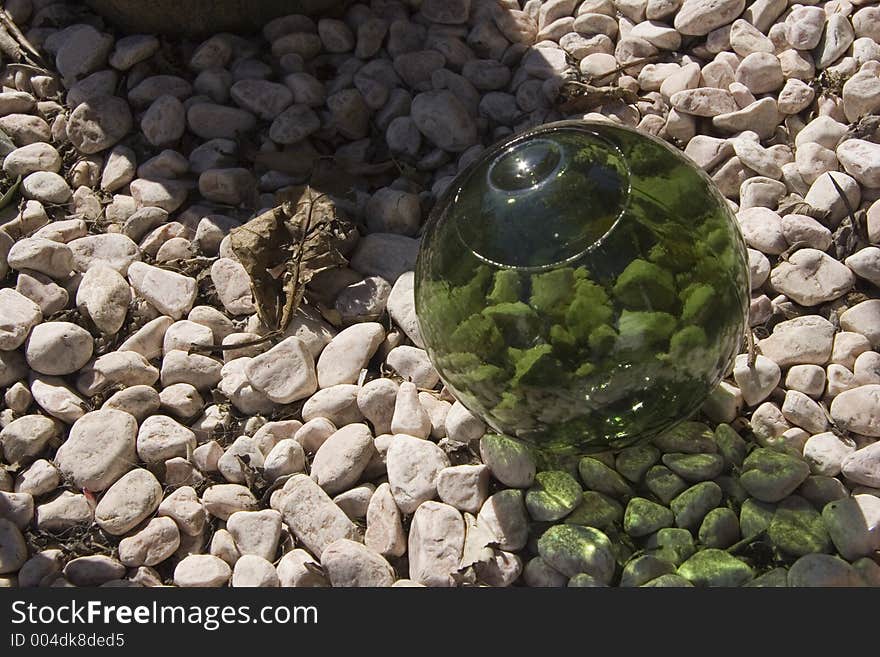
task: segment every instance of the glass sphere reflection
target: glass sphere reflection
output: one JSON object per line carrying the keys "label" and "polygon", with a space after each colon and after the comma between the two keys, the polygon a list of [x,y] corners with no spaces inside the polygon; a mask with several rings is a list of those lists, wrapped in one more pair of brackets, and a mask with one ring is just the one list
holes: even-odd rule
{"label": "glass sphere reflection", "polygon": [[559,170],[562,159],[560,149],[551,140],[537,139],[533,141],[518,144],[501,153],[489,166],[488,181],[493,189],[505,192],[522,192],[548,181]]}
{"label": "glass sphere reflection", "polygon": [[416,309],[426,349],[444,381],[467,407],[494,429],[553,452],[578,453],[626,445],[666,430],[695,411],[728,369],[739,347],[748,305],[748,272],[745,246],[729,207],[703,172],[665,142],[612,124],[568,121],[543,126],[494,146],[455,179],[430,214],[416,268]]}

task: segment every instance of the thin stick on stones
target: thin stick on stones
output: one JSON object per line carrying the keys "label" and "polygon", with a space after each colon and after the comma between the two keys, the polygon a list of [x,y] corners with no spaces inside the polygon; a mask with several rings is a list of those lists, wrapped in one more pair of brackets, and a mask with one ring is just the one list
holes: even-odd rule
{"label": "thin stick on stones", "polygon": [[828,173],[829,177],[833,185],[841,198],[847,210],[848,214],[854,225],[856,224],[856,220],[854,215],[854,211],[846,195],[834,177]]}
{"label": "thin stick on stones", "polygon": [[610,73],[603,76],[603,77],[607,77],[610,75],[616,75],[624,72],[626,69],[645,64],[653,63],[667,54],[665,53],[656,53],[658,54],[651,55],[619,65],[617,68],[613,69]]}
{"label": "thin stick on stones", "polygon": [[745,331],[748,348],[748,355],[747,364],[749,368],[754,367],[757,355],[755,339],[753,331],[748,327],[746,327]]}
{"label": "thin stick on stones", "polygon": [[5,9],[0,6],[0,21],[7,32],[11,34],[18,43],[32,56],[34,61],[38,64],[46,66],[39,52],[21,31],[10,17]]}
{"label": "thin stick on stones", "polygon": [[263,344],[272,340],[282,334],[281,330],[272,331],[261,337],[250,341],[225,345],[220,344],[200,345],[194,345],[190,348],[188,353],[194,354],[207,355],[213,353],[238,349],[246,348]]}

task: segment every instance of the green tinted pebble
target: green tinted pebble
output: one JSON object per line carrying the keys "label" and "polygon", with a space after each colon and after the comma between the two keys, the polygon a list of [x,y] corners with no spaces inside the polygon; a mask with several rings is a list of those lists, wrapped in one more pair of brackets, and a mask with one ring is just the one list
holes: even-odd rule
{"label": "green tinted pebble", "polygon": [[616,350],[624,352],[630,352],[656,348],[666,342],[675,330],[676,320],[672,315],[662,312],[647,312],[625,310],[621,312],[618,327],[619,336],[616,345]]}
{"label": "green tinted pebble", "polygon": [[692,535],[688,530],[677,528],[664,528],[648,538],[645,543],[645,547],[653,556],[678,566],[695,553],[696,549]]}
{"label": "green tinted pebble", "polygon": [[616,498],[626,498],[632,496],[632,490],[624,478],[614,470],[596,459],[584,456],[579,462],[578,469],[581,479],[586,489],[601,492]]}
{"label": "green tinted pebble", "polygon": [[642,585],[665,574],[675,573],[675,566],[669,562],[652,555],[645,554],[632,559],[627,562],[623,569],[620,584],[621,587],[637,587]]}
{"label": "green tinted pebble", "polygon": [[678,568],[678,573],[698,587],[735,587],[740,586],[753,579],[754,575],[752,568],[742,561],[722,550],[710,548],[698,552],[691,557]]}
{"label": "green tinted pebble", "polygon": [[700,526],[698,537],[701,544],[710,548],[726,549],[737,542],[740,538],[740,530],[739,521],[734,511],[725,507],[719,507],[708,512]]}
{"label": "green tinted pebble", "polygon": [[519,301],[521,293],[521,284],[519,275],[515,270],[507,269],[498,269],[494,275],[494,279],[491,291],[487,297],[487,301],[492,304],[496,304]]}
{"label": "green tinted pebble", "polygon": [[615,463],[616,470],[632,483],[637,483],[641,481],[647,471],[656,463],[660,456],[659,452],[655,447],[646,444],[629,447],[624,449],[618,454]]}
{"label": "green tinted pebble", "polygon": [[744,587],[788,587],[787,583],[788,571],[784,568],[780,567],[773,569],[746,583]]}
{"label": "green tinted pebble", "polygon": [[744,538],[752,538],[768,530],[776,510],[776,505],[750,498],[743,503],[740,509],[740,514],[739,518],[741,533]]}
{"label": "green tinted pebble", "polygon": [[810,474],[809,466],[803,460],[791,455],[767,448],[757,448],[744,460],[740,481],[743,486],[753,497],[766,502],[776,502],[783,499],[794,491]]}
{"label": "green tinted pebble", "polygon": [[646,588],[678,588],[693,587],[694,585],[689,581],[683,577],[675,573],[670,573],[658,577],[640,586]]}
{"label": "green tinted pebble", "polygon": [[814,507],[820,510],[829,502],[845,498],[849,496],[849,492],[841,481],[835,477],[831,477],[822,475],[812,475],[807,477],[797,490],[798,493],[813,504]]}
{"label": "green tinted pebble", "polygon": [[644,498],[634,497],[628,503],[624,516],[624,531],[631,536],[636,537],[645,536],[663,528],[672,526],[674,519],[673,513],[667,508]]}
{"label": "green tinted pebble", "polygon": [[722,423],[717,426],[714,433],[714,438],[717,445],[719,453],[724,457],[727,467],[740,467],[745,459],[748,449],[748,444],[730,425]]}
{"label": "green tinted pebble", "polygon": [[742,504],[749,496],[748,492],[742,487],[737,476],[731,475],[721,475],[713,479],[719,486],[722,490],[724,498],[737,504]]}
{"label": "green tinted pebble", "polygon": [[562,524],[553,526],[542,535],[538,542],[539,554],[546,564],[569,578],[581,573],[590,574],[599,581],[606,584],[610,582],[615,570],[615,560],[611,543],[607,536],[597,529],[575,525]]}
{"label": "green tinted pebble", "polygon": [[794,556],[801,556],[812,553],[826,553],[831,551],[832,547],[831,539],[820,514],[808,501],[801,497],[793,495],[780,502],[768,529],[768,536],[772,543],[784,553]]}
{"label": "green tinted pebble", "polygon": [[583,525],[605,530],[623,522],[624,510],[622,505],[612,498],[596,491],[584,491],[582,495],[582,501],[565,519],[566,523]]}
{"label": "green tinted pebble", "polygon": [[607,587],[607,584],[603,583],[591,575],[585,573],[581,573],[569,579],[567,586],[570,587],[583,587],[587,588],[600,587]]}
{"label": "green tinted pebble", "polygon": [[674,472],[686,480],[692,482],[698,482],[713,479],[722,473],[724,466],[724,460],[721,455],[708,453],[698,454],[668,453],[663,455],[662,462]]}
{"label": "green tinted pebble", "polygon": [[498,434],[485,434],[480,441],[480,452],[483,463],[488,466],[494,477],[504,485],[514,488],[525,488],[531,485],[535,478],[536,466],[531,450],[523,444],[511,438]]}
{"label": "green tinted pebble", "polygon": [[645,485],[652,493],[658,497],[663,504],[669,504],[671,500],[682,492],[687,489],[688,485],[686,481],[665,466],[654,466],[649,469],[645,475]]}
{"label": "green tinted pebble", "polygon": [[637,310],[673,310],[676,303],[675,283],[671,273],[653,263],[640,259],[634,259],[619,276],[613,288],[613,293],[616,299],[626,308]]}
{"label": "green tinted pebble", "polygon": [[653,443],[663,452],[700,453],[715,453],[719,450],[714,440],[714,434],[710,427],[704,423],[687,421],[682,423],[670,430],[654,438]]}
{"label": "green tinted pebble", "polygon": [[679,527],[689,529],[696,529],[710,510],[717,507],[721,503],[722,497],[722,491],[716,483],[710,481],[699,483],[687,489],[670,502],[670,506],[675,516],[675,524]]}
{"label": "green tinted pebble", "polygon": [[538,473],[535,477],[535,484],[526,492],[525,503],[529,514],[534,520],[543,521],[554,521],[563,518],[576,508],[582,499],[582,491],[578,482],[568,473],[560,471],[547,471]]}

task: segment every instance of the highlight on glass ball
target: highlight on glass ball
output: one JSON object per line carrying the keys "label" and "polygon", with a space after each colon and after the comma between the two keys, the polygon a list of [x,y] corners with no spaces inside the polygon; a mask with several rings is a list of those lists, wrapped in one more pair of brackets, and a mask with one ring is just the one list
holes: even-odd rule
{"label": "highlight on glass ball", "polygon": [[442,378],[464,404],[498,432],[523,440],[547,455],[581,454],[629,445],[661,433],[694,413],[729,369],[743,335],[748,305],[748,272],[745,245],[731,210],[708,177],[675,149],[656,138],[610,124],[568,121],[544,125],[493,147],[456,178],[431,212],[416,266],[416,310],[426,348]]}

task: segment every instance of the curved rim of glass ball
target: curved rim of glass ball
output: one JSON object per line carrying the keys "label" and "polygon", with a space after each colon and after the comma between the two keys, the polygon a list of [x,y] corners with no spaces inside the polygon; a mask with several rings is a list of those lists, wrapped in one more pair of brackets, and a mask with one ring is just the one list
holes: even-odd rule
{"label": "curved rim of glass ball", "polygon": [[[632,190],[631,171],[625,156],[615,144],[591,128],[602,124],[596,121],[574,120],[565,120],[545,124],[523,133],[492,148],[463,171],[460,175],[460,180],[467,180],[476,168],[487,160],[492,162],[487,173],[487,184],[494,189],[499,189],[497,184],[493,183],[491,174],[494,166],[501,158],[517,150],[525,141],[566,129],[586,133],[589,137],[617,155],[625,175],[623,179],[624,185],[620,190],[621,201],[617,212],[607,230],[598,238],[592,241],[583,248],[572,254],[552,262],[538,265],[516,265],[497,261],[480,253],[470,245],[461,232],[458,220],[454,222],[455,232],[461,243],[478,259],[493,267],[525,272],[537,272],[550,270],[576,261],[600,247],[619,224],[629,208]],[[459,184],[447,192],[454,194],[450,202],[455,202],[461,192],[463,185]],[[534,190],[534,185],[519,190],[505,189],[507,193],[525,193]],[[545,175],[545,179],[557,171],[562,164],[561,160]],[[552,141],[545,139],[536,140],[538,145],[551,144],[557,150]],[[445,205],[445,199],[438,205]]]}

